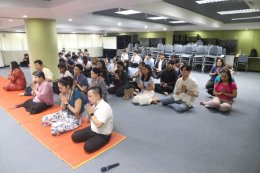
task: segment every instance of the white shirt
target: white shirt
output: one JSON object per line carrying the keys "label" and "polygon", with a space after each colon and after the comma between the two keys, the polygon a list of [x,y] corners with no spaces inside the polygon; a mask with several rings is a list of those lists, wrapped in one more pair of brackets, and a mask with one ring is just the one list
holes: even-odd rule
{"label": "white shirt", "polygon": [[183,92],[177,95],[176,92],[181,90],[183,84],[184,85],[185,85],[187,90],[189,91],[193,91],[195,95],[199,96],[199,91],[198,82],[193,78],[189,76],[186,80],[183,80],[183,77],[179,78],[177,81],[175,85],[174,91],[174,95],[173,96],[175,100],[181,100],[190,106],[192,106],[193,105],[195,101],[195,97],[189,95]]}
{"label": "white shirt", "polygon": [[130,60],[128,58],[128,54],[126,53],[122,53],[121,57],[121,61],[123,61],[124,62]]}
{"label": "white shirt", "polygon": [[113,127],[113,114],[112,109],[109,104],[102,99],[96,106],[95,109],[94,115],[97,119],[99,121],[103,123],[105,123],[99,128],[94,124],[92,120],[91,121],[91,127],[92,131],[93,131],[99,134],[108,135],[112,133]]}
{"label": "white shirt", "polygon": [[134,54],[131,59],[132,64],[133,63],[135,63],[139,64],[142,60],[140,56],[138,55],[134,56]]}
{"label": "white shirt", "polygon": [[72,74],[67,70],[66,70],[64,74],[60,73],[60,78],[64,77],[68,77],[69,76],[73,78]]}
{"label": "white shirt", "polygon": [[158,66],[159,71],[162,71],[162,64],[163,60],[160,60]]}
{"label": "white shirt", "polygon": [[45,77],[45,79],[53,81],[53,74],[50,69],[44,67],[42,71],[44,73]]}

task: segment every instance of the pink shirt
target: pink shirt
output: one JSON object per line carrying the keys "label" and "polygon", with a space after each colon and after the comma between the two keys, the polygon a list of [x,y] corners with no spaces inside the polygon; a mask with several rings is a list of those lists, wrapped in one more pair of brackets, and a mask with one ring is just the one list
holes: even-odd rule
{"label": "pink shirt", "polygon": [[[223,90],[224,89],[226,93],[232,94],[233,91],[238,89],[237,88],[235,81],[234,83],[234,80],[231,84],[231,87],[229,83],[225,84],[225,85],[221,82],[217,82],[219,83],[215,84],[214,89],[215,91],[219,92]],[[232,101],[233,99],[233,98],[222,94],[218,96],[221,100],[222,99]]]}
{"label": "pink shirt", "polygon": [[48,105],[53,105],[54,101],[53,103],[53,92],[51,84],[46,79],[44,82],[40,84],[38,83],[36,84],[36,88],[39,93],[39,95],[36,95],[33,100],[34,102],[39,103],[44,103]]}

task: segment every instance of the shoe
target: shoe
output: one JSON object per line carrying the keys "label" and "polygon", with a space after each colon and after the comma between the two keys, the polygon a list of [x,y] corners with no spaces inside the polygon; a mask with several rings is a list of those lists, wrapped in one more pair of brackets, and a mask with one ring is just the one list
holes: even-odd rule
{"label": "shoe", "polygon": [[138,103],[132,102],[132,104],[136,106],[140,104]]}
{"label": "shoe", "polygon": [[129,97],[129,89],[125,89],[124,92],[124,96],[122,98],[126,100],[127,100],[131,99]]}
{"label": "shoe", "polygon": [[17,108],[23,107],[23,103],[21,104],[19,104],[14,107]]}

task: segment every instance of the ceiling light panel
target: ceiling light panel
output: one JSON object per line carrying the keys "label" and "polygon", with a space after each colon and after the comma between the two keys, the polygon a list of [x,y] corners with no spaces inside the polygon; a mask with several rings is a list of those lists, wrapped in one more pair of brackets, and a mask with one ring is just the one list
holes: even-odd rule
{"label": "ceiling light panel", "polygon": [[196,3],[201,4],[214,3],[218,2],[229,1],[227,0],[198,0],[200,1],[196,1]]}
{"label": "ceiling light panel", "polygon": [[258,9],[244,9],[240,10],[236,10],[226,11],[221,11],[217,12],[218,14],[223,15],[228,15],[237,14],[248,13],[252,13],[259,12],[260,10]]}
{"label": "ceiling light panel", "polygon": [[169,23],[177,24],[182,23],[187,23],[184,21],[169,21]]}
{"label": "ceiling light panel", "polygon": [[260,19],[260,16],[255,16],[253,17],[238,18],[234,18],[230,20],[234,20],[232,21],[240,20],[245,20],[256,19]]}
{"label": "ceiling light panel", "polygon": [[118,11],[114,13],[125,15],[137,14],[141,13],[141,12],[133,10],[126,10],[122,11]]}
{"label": "ceiling light panel", "polygon": [[156,17],[149,17],[146,19],[155,20],[164,20],[169,18],[166,17],[158,16]]}

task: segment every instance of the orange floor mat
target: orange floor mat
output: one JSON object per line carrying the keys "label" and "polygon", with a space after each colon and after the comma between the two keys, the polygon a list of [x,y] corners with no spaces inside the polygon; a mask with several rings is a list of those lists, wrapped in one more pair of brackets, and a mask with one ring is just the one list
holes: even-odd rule
{"label": "orange floor mat", "polygon": [[[55,112],[59,111],[59,106],[55,105],[51,108],[39,114],[34,115],[30,115],[24,108],[15,108],[15,105],[21,103],[30,98],[31,97],[20,96],[18,95],[21,91],[6,92],[6,91],[2,89],[3,85],[8,81],[0,76],[0,106],[12,117],[18,122],[34,137],[42,144],[50,150],[58,157],[63,160],[74,169],[75,169],[106,151],[125,139],[126,137],[118,133],[114,132],[112,134],[110,142],[105,146],[99,150],[93,153],[89,154],[83,151],[83,147],[84,143],[75,144],[71,139],[71,134],[74,132],[69,132],[59,136],[52,136],[50,132],[50,127],[45,127],[41,126],[41,119],[43,115],[49,114]],[[83,120],[83,124],[78,129],[84,128],[90,125]]]}

